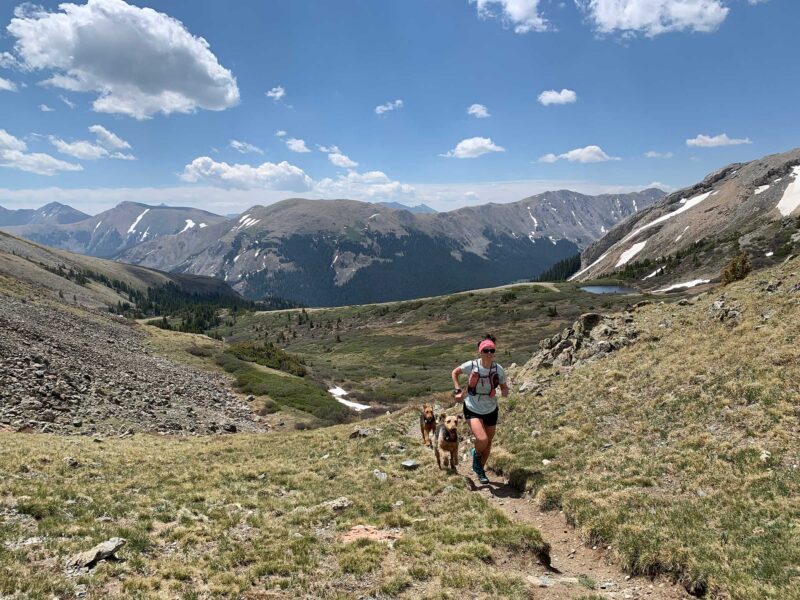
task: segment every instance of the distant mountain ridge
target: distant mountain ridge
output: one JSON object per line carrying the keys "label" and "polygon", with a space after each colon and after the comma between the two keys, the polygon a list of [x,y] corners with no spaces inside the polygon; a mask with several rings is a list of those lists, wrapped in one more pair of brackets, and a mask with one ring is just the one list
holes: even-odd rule
{"label": "distant mountain ridge", "polygon": [[411,298],[502,284],[535,277],[557,261],[573,256],[623,219],[652,204],[665,193],[650,188],[637,193],[590,196],[565,190],[543,193],[513,203],[467,207],[443,213],[427,212],[425,205],[411,207],[344,200],[289,199],[267,206],[255,206],[231,219],[194,208],[155,206],[126,201],[100,214],[70,223],[28,222],[24,225],[4,226],[4,231],[47,245],[87,255],[118,260],[170,272],[211,276],[224,280],[248,299],[278,296],[309,305],[353,304]]}
{"label": "distant mountain ridge", "polygon": [[463,208],[445,213],[419,214],[358,201],[289,199],[267,206],[253,206],[233,221],[141,243],[119,254],[118,259],[165,270],[221,277],[247,298],[255,299],[275,295],[312,305],[352,304],[404,299],[496,285],[532,278],[559,260],[572,256],[621,220],[664,196],[661,190],[652,189],[630,194],[589,196],[567,191],[548,192],[512,203]]}
{"label": "distant mountain ridge", "polygon": [[584,250],[581,270],[572,277],[577,281],[618,273],[637,281],[637,285],[646,289],[663,289],[689,282],[695,283],[713,280],[718,277],[723,266],[733,255],[745,250],[755,268],[769,265],[800,249],[800,147],[785,153],[767,156],[750,162],[733,164],[710,174],[701,182],[673,193],[626,219]]}
{"label": "distant mountain ridge", "polygon": [[411,206],[396,202],[380,202],[379,204],[386,207],[401,210],[407,210],[410,212],[417,214],[431,214],[439,212],[423,203],[417,205]]}
{"label": "distant mountain ridge", "polygon": [[23,209],[11,210],[0,206],[0,227],[5,226],[44,225],[59,225],[75,223],[91,217],[89,215],[66,205],[56,202],[52,202],[38,209]]}

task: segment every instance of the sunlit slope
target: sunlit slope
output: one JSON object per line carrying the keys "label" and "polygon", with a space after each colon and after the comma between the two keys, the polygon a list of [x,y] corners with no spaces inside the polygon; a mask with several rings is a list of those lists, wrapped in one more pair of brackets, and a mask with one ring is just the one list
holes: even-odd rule
{"label": "sunlit slope", "polygon": [[633,572],[671,571],[715,597],[730,597],[738,600],[799,598],[800,594],[800,332],[800,262],[796,259],[705,295],[689,306],[653,304],[634,311],[640,341],[600,361],[580,366],[565,377],[560,377],[540,396],[515,396],[505,406],[494,465],[531,491],[542,505],[563,509],[589,540],[602,540],[613,547],[620,561]]}

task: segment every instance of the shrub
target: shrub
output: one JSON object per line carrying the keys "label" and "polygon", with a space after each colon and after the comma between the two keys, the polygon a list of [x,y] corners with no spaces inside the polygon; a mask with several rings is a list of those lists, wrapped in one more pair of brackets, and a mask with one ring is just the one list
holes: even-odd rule
{"label": "shrub", "polygon": [[721,276],[721,280],[724,285],[743,279],[750,273],[752,267],[749,258],[745,252],[741,252],[730,260],[723,269]]}

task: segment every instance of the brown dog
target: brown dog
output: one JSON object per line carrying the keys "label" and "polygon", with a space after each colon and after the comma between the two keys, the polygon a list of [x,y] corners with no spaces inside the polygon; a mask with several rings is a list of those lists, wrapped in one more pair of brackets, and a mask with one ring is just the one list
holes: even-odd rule
{"label": "brown dog", "polygon": [[443,413],[440,417],[440,421],[435,433],[435,439],[434,450],[439,468],[443,468],[441,463],[444,463],[444,468],[455,469],[458,463],[458,448],[459,440],[457,428],[462,415],[452,416],[447,416]]}
{"label": "brown dog", "polygon": [[423,442],[423,444],[429,447],[432,445],[431,440],[436,428],[436,421],[433,408],[429,403],[422,406],[420,416],[420,424]]}

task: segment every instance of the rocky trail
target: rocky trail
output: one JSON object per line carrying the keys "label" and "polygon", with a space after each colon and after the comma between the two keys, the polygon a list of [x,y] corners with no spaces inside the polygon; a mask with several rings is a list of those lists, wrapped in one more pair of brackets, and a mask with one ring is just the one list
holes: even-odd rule
{"label": "rocky trail", "polygon": [[[573,527],[569,525],[563,512],[541,510],[532,498],[523,496],[502,477],[489,471],[490,483],[486,485],[480,484],[466,459],[472,446],[472,440],[463,435],[466,430],[465,425],[460,434],[458,474],[464,477],[471,489],[502,510],[514,521],[532,524],[540,531],[545,541],[550,544],[551,565],[547,567],[533,557],[508,559],[508,568],[515,570],[523,570],[531,588],[531,597],[552,600],[571,600],[593,595],[612,600],[684,600],[692,598],[682,586],[665,577],[651,578],[629,576],[614,563],[613,548],[605,545],[588,546]],[[407,436],[421,440],[418,422],[415,420],[408,429]],[[433,457],[429,463],[423,464],[420,468],[437,468]]]}

